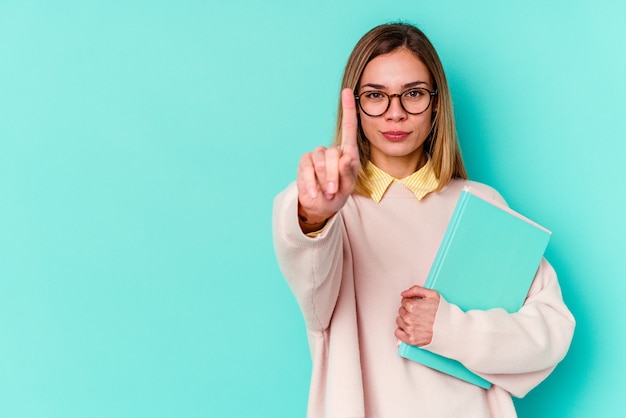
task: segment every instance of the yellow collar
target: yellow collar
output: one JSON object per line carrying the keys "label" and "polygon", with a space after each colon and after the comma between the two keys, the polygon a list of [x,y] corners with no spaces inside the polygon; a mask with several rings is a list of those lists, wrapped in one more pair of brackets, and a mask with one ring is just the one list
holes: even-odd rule
{"label": "yellow collar", "polygon": [[370,160],[365,168],[365,173],[368,179],[366,187],[370,197],[375,201],[379,203],[389,186],[396,181],[401,183],[415,194],[416,198],[420,200],[429,193],[438,188],[438,180],[429,161],[421,168],[412,174],[402,179],[398,179],[390,175],[374,165]]}

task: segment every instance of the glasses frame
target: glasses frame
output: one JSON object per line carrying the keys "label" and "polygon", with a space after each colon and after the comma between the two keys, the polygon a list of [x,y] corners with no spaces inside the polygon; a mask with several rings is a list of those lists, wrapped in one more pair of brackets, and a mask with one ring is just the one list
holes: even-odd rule
{"label": "glasses frame", "polygon": [[[357,101],[361,110],[367,115],[371,117],[379,117],[384,115],[389,109],[391,102],[394,97],[397,97],[403,110],[407,113],[411,115],[418,115],[423,113],[427,111],[430,107],[432,102],[432,98],[438,94],[438,88],[433,91],[425,88],[420,87],[418,88],[414,88],[408,89],[403,92],[395,94],[389,94],[383,91],[375,90],[378,93],[385,95],[388,99],[388,103],[386,109],[381,113],[377,115],[373,115],[366,112],[363,108],[360,98],[363,94],[371,92],[372,90],[367,91],[362,93],[359,96],[355,90],[354,94],[355,100]],[[429,101],[427,107],[422,111],[417,113],[409,112],[404,106],[402,100],[402,96],[406,93],[413,90],[423,90],[429,93]]]}

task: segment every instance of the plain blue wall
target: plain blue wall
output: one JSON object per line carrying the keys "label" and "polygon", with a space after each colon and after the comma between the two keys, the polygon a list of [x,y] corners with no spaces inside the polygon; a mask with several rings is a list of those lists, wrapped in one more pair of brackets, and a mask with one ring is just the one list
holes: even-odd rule
{"label": "plain blue wall", "polygon": [[623,294],[626,290],[624,196],[620,182],[626,135],[626,53],[625,6],[619,1],[395,1],[292,2],[212,1],[0,1],[0,417],[303,417],[311,365],[301,315],[274,261],[270,229],[272,197],[292,180],[300,153],[331,140],[341,71],[352,47],[361,35],[379,23],[402,19],[419,25],[430,37],[444,61],[454,97],[462,146],[471,177],[497,187],[512,206],[554,230],[547,255],[559,273],[564,295],[579,322],[570,355],[543,384],[517,404],[521,417],[620,416],[626,414],[619,383],[626,371]]}

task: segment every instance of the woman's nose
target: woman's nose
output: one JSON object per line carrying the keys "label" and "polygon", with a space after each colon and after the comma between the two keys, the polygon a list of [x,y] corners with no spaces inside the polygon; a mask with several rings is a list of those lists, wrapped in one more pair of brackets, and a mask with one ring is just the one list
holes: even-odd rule
{"label": "woman's nose", "polygon": [[407,115],[408,115],[401,103],[400,96],[395,95],[390,97],[390,103],[386,113],[385,114],[385,119],[396,121],[406,119]]}

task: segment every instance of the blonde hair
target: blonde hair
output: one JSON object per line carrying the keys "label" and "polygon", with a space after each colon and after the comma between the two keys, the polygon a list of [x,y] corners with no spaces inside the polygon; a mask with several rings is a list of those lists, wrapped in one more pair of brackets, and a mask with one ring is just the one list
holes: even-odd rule
{"label": "blonde hair", "polygon": [[[454,178],[468,179],[462,158],[458,142],[451,97],[442,64],[434,47],[423,32],[413,25],[402,23],[394,23],[377,26],[364,35],[358,42],[352,52],[345,67],[341,88],[349,88],[355,92],[367,64],[376,57],[403,48],[413,52],[416,56],[428,69],[433,79],[434,87],[439,92],[434,96],[432,126],[424,146],[439,182],[438,190],[444,187]],[[364,193],[366,178],[364,168],[370,159],[369,142],[363,132],[359,118],[357,141],[359,148],[361,167],[357,180],[356,193]],[[334,144],[340,145],[342,132],[341,124],[342,112],[341,102],[339,102]]]}

